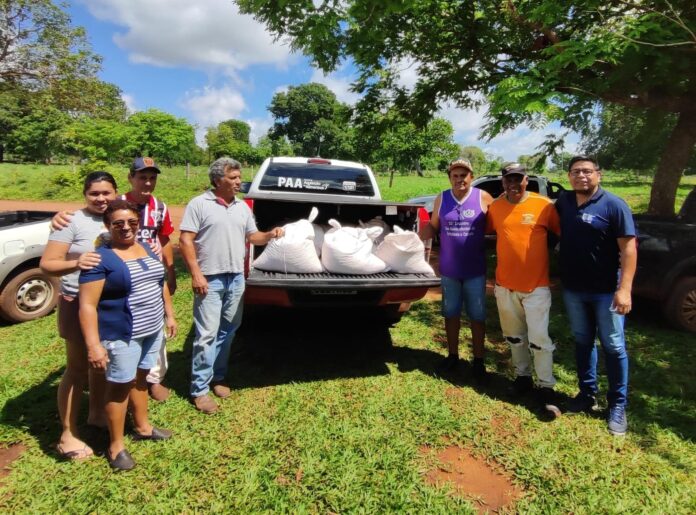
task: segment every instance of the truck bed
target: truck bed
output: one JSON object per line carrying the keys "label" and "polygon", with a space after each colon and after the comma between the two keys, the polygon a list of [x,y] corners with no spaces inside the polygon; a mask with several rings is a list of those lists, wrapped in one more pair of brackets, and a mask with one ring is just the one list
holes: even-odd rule
{"label": "truck bed", "polygon": [[247,285],[255,285],[277,287],[283,287],[299,289],[311,289],[323,287],[345,287],[358,286],[362,289],[379,289],[399,287],[432,287],[439,286],[441,280],[437,276],[426,274],[401,274],[390,272],[357,275],[349,274],[340,274],[327,272],[317,273],[293,273],[271,272],[252,269],[246,281]]}

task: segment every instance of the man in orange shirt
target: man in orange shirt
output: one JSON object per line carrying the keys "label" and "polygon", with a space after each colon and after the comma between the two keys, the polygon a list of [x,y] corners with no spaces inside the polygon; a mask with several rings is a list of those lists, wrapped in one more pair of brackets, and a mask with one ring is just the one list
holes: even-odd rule
{"label": "man in orange shirt", "polygon": [[537,379],[539,397],[546,409],[556,416],[561,414],[554,401],[553,351],[555,347],[548,333],[548,327],[551,298],[549,279],[548,231],[560,234],[559,218],[551,200],[538,194],[526,191],[528,180],[526,168],[518,163],[511,163],[501,169],[504,193],[490,205],[487,217],[487,232],[497,232],[496,254],[497,258],[495,294],[502,332],[511,349],[511,355],[516,377],[514,384],[514,391],[521,395],[531,391],[534,385],[532,377],[532,357]]}

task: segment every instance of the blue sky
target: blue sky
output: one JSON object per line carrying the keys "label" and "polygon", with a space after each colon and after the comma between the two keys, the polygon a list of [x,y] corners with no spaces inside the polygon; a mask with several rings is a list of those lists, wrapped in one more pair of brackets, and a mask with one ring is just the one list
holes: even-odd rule
{"label": "blue sky", "polygon": [[[187,119],[198,127],[199,142],[207,127],[229,118],[243,119],[252,126],[252,140],[264,134],[273,121],[266,109],[274,94],[288,87],[312,81],[326,84],[342,102],[354,103],[357,97],[349,91],[352,69],[345,68],[327,76],[310,66],[307,57],[291,53],[288,45],[274,41],[263,26],[248,16],[239,14],[233,0],[72,0],[70,11],[74,24],[84,26],[94,50],[104,58],[101,78],[119,86],[131,111],[157,108]],[[531,154],[553,127],[538,132],[522,127],[502,135],[489,142],[479,141],[479,134],[483,119],[483,111],[466,111],[444,105],[439,115],[451,121],[455,129],[455,141],[459,144],[480,146],[487,152],[512,160],[521,154]],[[405,86],[416,80],[415,66],[404,66],[401,76]],[[567,149],[571,152],[578,138],[571,137]]]}

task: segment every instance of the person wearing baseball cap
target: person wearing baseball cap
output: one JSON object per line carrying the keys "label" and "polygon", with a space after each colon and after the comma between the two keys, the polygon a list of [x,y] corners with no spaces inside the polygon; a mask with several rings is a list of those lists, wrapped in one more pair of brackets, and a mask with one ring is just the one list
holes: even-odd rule
{"label": "person wearing baseball cap", "polygon": [[489,207],[487,219],[487,232],[497,233],[496,252],[497,260],[495,294],[502,332],[511,349],[511,356],[516,378],[512,387],[517,395],[524,395],[534,388],[532,364],[537,377],[537,394],[546,411],[556,417],[561,413],[556,403],[554,388],[556,380],[553,374],[553,352],[555,347],[548,333],[551,293],[549,287],[549,277],[548,232],[561,233],[559,217],[551,200],[536,193],[526,191],[528,180],[526,167],[519,163],[509,163],[502,167],[501,176],[504,192]]}
{"label": "person wearing baseball cap", "polygon": [[[161,247],[161,257],[167,272],[167,283],[172,296],[176,289],[176,273],[174,267],[173,249],[170,240],[170,236],[174,231],[169,210],[166,204],[153,195],[161,171],[152,157],[135,157],[129,169],[128,180],[131,186],[130,191],[120,197],[131,202],[138,206],[140,215],[140,223],[137,234],[138,241],[149,244],[153,248]],[[166,348],[166,339],[162,343],[156,365],[151,369],[147,377],[148,389],[152,399],[158,401],[165,401],[171,393],[162,383],[168,367]]]}
{"label": "person wearing baseball cap", "polygon": [[130,170],[130,174],[131,176],[138,172],[148,170],[152,170],[158,174],[162,172],[156,165],[154,160],[150,157],[136,157],[131,165]]}
{"label": "person wearing baseball cap", "polygon": [[[172,296],[176,289],[176,273],[174,267],[173,249],[170,240],[170,235],[175,231],[167,205],[153,195],[157,183],[157,179],[161,171],[152,157],[136,157],[130,165],[128,179],[132,189],[118,198],[132,202],[138,206],[140,215],[139,226],[136,236],[138,241],[149,244],[156,253],[160,255],[165,266],[167,275],[167,283]],[[153,400],[160,401],[166,400],[170,394],[169,389],[162,384],[163,379],[168,367],[168,363],[165,343],[161,346],[157,364],[150,371],[147,377],[149,393]],[[55,215],[52,221],[52,227],[57,230],[68,225],[74,212],[70,211],[61,211]]]}
{"label": "person wearing baseball cap", "polygon": [[485,302],[486,279],[485,238],[486,211],[493,198],[486,192],[471,186],[474,174],[472,164],[467,159],[459,158],[449,163],[448,172],[451,188],[442,192],[436,197],[431,220],[420,230],[420,237],[425,240],[439,235],[440,243],[439,267],[442,287],[442,312],[445,322],[448,350],[448,355],[438,368],[440,374],[456,372],[460,367],[459,352],[459,336],[462,315],[464,310],[471,325],[473,353],[472,375],[477,382],[484,383],[487,377],[484,361],[485,321],[486,317]]}

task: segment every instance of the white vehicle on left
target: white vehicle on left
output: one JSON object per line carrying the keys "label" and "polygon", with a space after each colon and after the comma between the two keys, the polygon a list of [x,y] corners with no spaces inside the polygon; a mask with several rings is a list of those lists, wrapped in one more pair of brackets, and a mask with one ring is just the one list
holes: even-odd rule
{"label": "white vehicle on left", "polygon": [[60,289],[60,278],[45,275],[38,266],[50,233],[50,220],[55,213],[46,211],[30,211],[0,211],[0,317],[10,322],[23,322],[50,314],[56,306]]}

